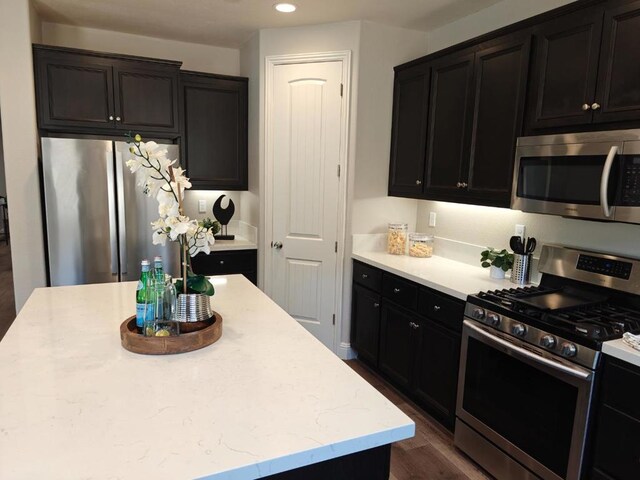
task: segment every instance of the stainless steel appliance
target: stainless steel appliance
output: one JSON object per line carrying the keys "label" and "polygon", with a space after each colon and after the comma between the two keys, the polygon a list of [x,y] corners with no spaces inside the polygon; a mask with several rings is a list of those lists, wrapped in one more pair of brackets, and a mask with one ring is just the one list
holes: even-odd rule
{"label": "stainless steel appliance", "polygon": [[524,137],[519,138],[517,143],[511,208],[523,211],[616,222],[640,223],[640,129],[631,130]]}
{"label": "stainless steel appliance", "polygon": [[465,309],[456,415],[455,444],[499,480],[537,479],[554,480],[579,480],[582,474],[583,460],[590,423],[592,390],[598,373],[602,342],[621,337],[625,331],[640,332],[640,261],[605,254],[547,245],[542,250],[539,267],[543,275],[539,286],[484,292],[468,297]]}
{"label": "stainless steel appliance", "polygon": [[[169,241],[165,247],[152,245],[152,232],[150,223],[158,218],[157,202],[143,194],[136,175],[131,174],[125,164],[132,155],[127,143],[118,141],[43,137],[41,143],[49,279],[52,286],[137,280],[139,276],[139,263],[141,259],[161,255],[165,262],[165,269],[172,275],[179,274],[179,252],[177,246]],[[178,145],[167,145],[169,158],[178,158]]]}

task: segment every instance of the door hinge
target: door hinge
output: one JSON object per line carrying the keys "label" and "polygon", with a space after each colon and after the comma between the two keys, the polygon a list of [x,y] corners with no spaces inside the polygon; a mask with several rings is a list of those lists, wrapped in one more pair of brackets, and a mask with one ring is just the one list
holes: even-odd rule
{"label": "door hinge", "polygon": [[333,314],[332,319],[332,324],[335,325],[335,314]]}
{"label": "door hinge", "polygon": [[338,243],[336,240],[334,247],[334,252],[337,253],[338,249]]}
{"label": "door hinge", "polygon": [[339,163],[337,166],[337,176],[340,177],[341,175],[341,166]]}
{"label": "door hinge", "polygon": [[340,96],[343,97],[344,86],[341,82],[340,87]]}

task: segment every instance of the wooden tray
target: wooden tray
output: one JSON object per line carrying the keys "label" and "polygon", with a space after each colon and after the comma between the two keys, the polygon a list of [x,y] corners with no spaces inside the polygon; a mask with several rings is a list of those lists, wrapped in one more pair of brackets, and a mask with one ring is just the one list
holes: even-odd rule
{"label": "wooden tray", "polygon": [[[216,342],[222,336],[222,317],[215,311],[213,318],[203,322],[196,322],[200,325],[186,324],[180,324],[185,326],[181,335],[172,337],[145,337],[137,332],[135,316],[127,318],[120,326],[121,341],[123,348],[135,353],[153,355],[159,355],[183,353],[203,348]],[[194,331],[197,326],[201,328]]]}

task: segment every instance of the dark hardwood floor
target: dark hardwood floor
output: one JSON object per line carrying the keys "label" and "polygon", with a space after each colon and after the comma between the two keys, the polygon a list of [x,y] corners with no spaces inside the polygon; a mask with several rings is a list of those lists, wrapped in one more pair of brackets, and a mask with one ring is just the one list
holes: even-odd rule
{"label": "dark hardwood floor", "polygon": [[391,473],[390,480],[486,480],[491,478],[486,474],[471,460],[453,446],[453,435],[441,426],[411,401],[398,392],[383,379],[358,360],[351,360],[346,363],[412,419],[416,425],[416,433],[413,438],[393,444],[391,458]]}
{"label": "dark hardwood floor", "polygon": [[10,245],[6,245],[3,238],[0,242],[0,340],[1,340],[15,318],[16,314],[15,309],[13,281],[12,270]]}

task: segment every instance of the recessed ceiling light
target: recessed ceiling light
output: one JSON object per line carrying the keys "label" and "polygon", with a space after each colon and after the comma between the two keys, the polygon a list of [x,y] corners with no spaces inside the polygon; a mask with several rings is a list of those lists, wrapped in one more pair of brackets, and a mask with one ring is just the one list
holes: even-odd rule
{"label": "recessed ceiling light", "polygon": [[278,3],[274,5],[274,8],[278,11],[282,13],[291,13],[295,11],[296,11],[297,7],[295,4],[287,3]]}

